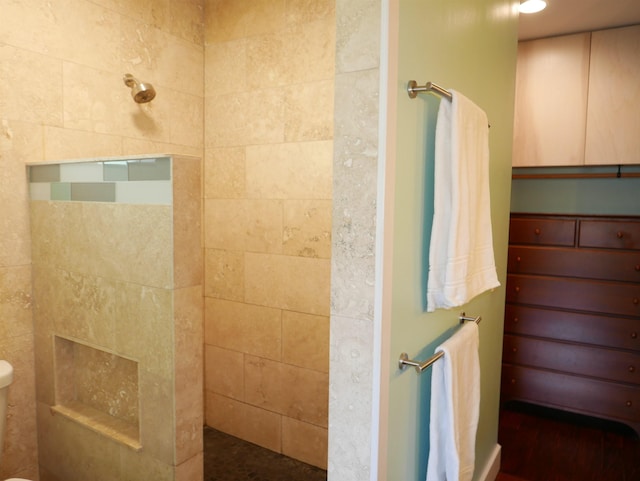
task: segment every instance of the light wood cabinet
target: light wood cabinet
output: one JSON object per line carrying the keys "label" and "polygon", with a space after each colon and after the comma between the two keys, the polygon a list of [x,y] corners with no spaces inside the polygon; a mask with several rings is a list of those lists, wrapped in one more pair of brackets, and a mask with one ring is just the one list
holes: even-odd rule
{"label": "light wood cabinet", "polygon": [[583,165],[584,159],[586,117],[588,86],[590,33],[577,34],[523,42],[519,43],[517,64],[513,159],[513,166]]}
{"label": "light wood cabinet", "polygon": [[523,42],[519,43],[516,83],[513,160],[513,167],[640,164],[640,49],[640,25],[625,27]]}
{"label": "light wood cabinet", "polygon": [[590,165],[611,164],[640,164],[640,25],[635,26],[592,32],[585,157],[585,163]]}

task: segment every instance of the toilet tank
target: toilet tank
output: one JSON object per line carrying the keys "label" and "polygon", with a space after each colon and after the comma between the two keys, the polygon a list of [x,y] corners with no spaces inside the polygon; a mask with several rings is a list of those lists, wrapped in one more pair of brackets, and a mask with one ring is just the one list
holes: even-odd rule
{"label": "toilet tank", "polygon": [[13,382],[13,367],[6,361],[0,359],[0,463],[2,456],[2,448],[4,445],[4,435],[6,418],[7,400],[8,387]]}

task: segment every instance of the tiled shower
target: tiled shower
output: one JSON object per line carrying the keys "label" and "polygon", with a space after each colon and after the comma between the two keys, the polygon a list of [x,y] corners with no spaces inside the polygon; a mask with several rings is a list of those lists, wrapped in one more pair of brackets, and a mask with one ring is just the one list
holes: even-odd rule
{"label": "tiled shower", "polygon": [[[31,290],[44,273],[31,270],[32,246],[26,164],[74,159],[135,159],[157,151],[203,158],[204,332],[206,422],[233,434],[320,466],[326,466],[327,432],[330,245],[332,191],[334,50],[335,46],[335,10],[334,1],[276,1],[238,2],[227,0],[176,0],[123,2],[115,0],[66,0],[54,2],[37,1],[4,3],[0,31],[0,199],[0,221],[0,357],[10,360],[16,369],[16,380],[11,389],[8,441],[0,477],[20,476],[38,480],[37,452],[47,453],[48,431],[54,422],[74,427],[65,414],[50,412],[56,401],[52,370],[37,368],[36,354],[68,366],[75,355],[103,366],[113,354],[125,373],[135,371],[135,357],[97,341],[98,331],[82,332],[71,316],[66,332],[44,347]],[[150,104],[136,105],[121,80],[126,71],[152,82],[159,94]],[[71,220],[81,214],[94,223],[102,216],[90,211],[103,203],[112,209],[113,187],[93,186],[88,190],[102,195],[81,213],[68,213]],[[55,202],[84,203],[81,185],[71,186],[59,181],[51,193]],[[143,433],[143,411],[127,408],[125,417]],[[42,478],[54,479],[53,461],[44,457]],[[133,375],[125,375],[124,391],[136,382]],[[138,390],[145,383],[138,364]],[[37,436],[36,413],[44,422]],[[73,275],[63,281],[79,288]],[[96,452],[101,448],[87,444],[87,451]],[[120,244],[132,246],[131,235]],[[115,163],[109,175],[119,175]]]}

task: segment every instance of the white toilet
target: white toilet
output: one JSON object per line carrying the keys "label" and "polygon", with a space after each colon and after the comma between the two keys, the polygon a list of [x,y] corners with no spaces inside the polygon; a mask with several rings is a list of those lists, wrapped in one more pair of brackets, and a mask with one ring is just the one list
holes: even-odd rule
{"label": "white toilet", "polygon": [[[6,361],[0,359],[0,465],[2,461],[2,449],[4,445],[4,435],[6,418],[7,404],[8,389],[13,380],[13,367]],[[11,478],[5,481],[29,481],[21,478]]]}

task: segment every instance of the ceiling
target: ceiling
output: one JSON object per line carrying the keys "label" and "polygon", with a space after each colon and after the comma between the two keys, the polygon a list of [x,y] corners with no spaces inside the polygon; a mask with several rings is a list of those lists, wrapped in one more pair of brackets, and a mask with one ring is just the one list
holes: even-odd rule
{"label": "ceiling", "polygon": [[625,25],[640,24],[640,0],[547,0],[547,8],[540,13],[525,15],[521,14],[519,20],[519,40],[547,37],[570,33],[596,30]]}

